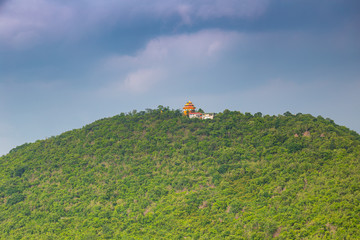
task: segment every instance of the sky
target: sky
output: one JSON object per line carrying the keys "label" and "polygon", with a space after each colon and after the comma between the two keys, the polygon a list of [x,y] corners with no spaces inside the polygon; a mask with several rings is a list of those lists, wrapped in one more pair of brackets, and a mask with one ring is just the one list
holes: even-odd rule
{"label": "sky", "polygon": [[278,115],[288,111],[295,114],[301,112],[333,119],[337,124],[345,126],[360,133],[360,1],[356,0],[136,0],[76,0],[0,0],[0,155],[6,154],[13,148],[22,144],[58,135],[66,131],[79,128],[96,120],[135,110],[153,109],[160,105],[168,106],[172,109],[180,109],[189,100],[207,112],[221,112],[226,109],[244,112]]}

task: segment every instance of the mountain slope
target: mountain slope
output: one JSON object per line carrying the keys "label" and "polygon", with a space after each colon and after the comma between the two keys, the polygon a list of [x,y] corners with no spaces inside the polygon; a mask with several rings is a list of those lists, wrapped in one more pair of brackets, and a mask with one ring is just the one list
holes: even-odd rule
{"label": "mountain slope", "polygon": [[219,238],[225,239],[316,238],[360,238],[360,157],[360,138],[358,134],[321,117],[316,118],[307,114],[268,116],[245,114],[226,110],[216,116],[214,120],[187,119],[179,112],[160,107],[158,109],[119,115],[97,121],[80,129],[70,131],[49,139],[19,146],[0,159],[0,239],[132,239],[200,239]]}

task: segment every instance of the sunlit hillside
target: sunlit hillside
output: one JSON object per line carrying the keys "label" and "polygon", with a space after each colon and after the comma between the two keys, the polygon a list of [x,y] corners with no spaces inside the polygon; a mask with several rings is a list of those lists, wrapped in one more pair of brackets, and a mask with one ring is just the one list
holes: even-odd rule
{"label": "sunlit hillside", "polygon": [[182,115],[182,111],[160,107],[157,109],[123,114],[99,120],[82,128],[66,132],[58,136],[17,147],[0,159],[0,239],[269,239],[273,238],[286,239],[360,239],[360,136],[346,127],[338,126],[331,120],[304,114],[292,114],[288,112],[278,116],[244,113],[226,110],[211,119],[190,119]]}

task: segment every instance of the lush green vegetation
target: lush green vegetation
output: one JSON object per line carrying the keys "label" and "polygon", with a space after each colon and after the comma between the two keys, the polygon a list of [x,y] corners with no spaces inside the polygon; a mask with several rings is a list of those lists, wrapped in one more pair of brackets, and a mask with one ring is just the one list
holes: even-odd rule
{"label": "lush green vegetation", "polygon": [[312,239],[317,238],[360,239],[360,136],[353,131],[337,125],[331,120],[304,114],[293,115],[288,112],[283,115],[274,116],[226,111],[217,115],[214,120],[189,119],[182,116],[179,110],[174,111],[160,106],[158,109],[119,115],[97,121],[80,129],[66,132],[58,136],[17,147],[7,155],[0,158],[0,239],[212,239],[269,239],[275,237],[282,239]]}

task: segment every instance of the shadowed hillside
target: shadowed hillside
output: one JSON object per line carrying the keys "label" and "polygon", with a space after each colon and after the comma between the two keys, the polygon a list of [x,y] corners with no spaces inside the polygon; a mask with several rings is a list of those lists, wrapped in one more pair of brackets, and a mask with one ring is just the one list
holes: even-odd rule
{"label": "shadowed hillside", "polygon": [[287,239],[316,238],[353,239],[360,238],[360,136],[346,127],[338,126],[331,120],[304,114],[293,115],[288,112],[283,115],[273,116],[226,111],[218,114],[213,120],[187,119],[177,110],[159,107],[159,109],[123,114],[97,121],[82,128],[66,132],[58,136],[17,147],[7,155],[0,158],[0,239],[211,239]]}

